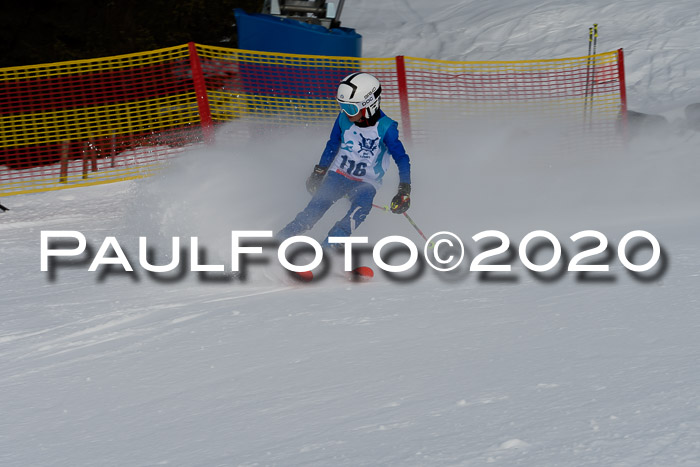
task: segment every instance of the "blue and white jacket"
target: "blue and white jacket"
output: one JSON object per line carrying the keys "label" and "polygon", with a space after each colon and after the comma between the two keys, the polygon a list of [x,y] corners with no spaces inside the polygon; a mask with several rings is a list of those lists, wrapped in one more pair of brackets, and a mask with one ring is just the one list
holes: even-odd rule
{"label": "blue and white jacket", "polygon": [[410,160],[399,137],[397,123],[380,111],[380,117],[374,126],[360,127],[350,121],[345,113],[341,111],[336,120],[319,163],[323,167],[329,167],[329,171],[336,172],[352,180],[370,183],[377,188],[381,185],[382,179],[389,166],[389,160],[387,152],[391,155],[398,167],[400,183],[410,183]]}

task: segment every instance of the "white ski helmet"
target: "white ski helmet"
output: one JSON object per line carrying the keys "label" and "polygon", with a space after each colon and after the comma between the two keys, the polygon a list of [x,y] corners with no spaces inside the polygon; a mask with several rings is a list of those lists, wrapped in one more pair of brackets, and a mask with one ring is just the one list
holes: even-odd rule
{"label": "white ski helmet", "polygon": [[380,104],[381,85],[378,79],[369,73],[357,72],[347,76],[340,82],[337,92],[337,100],[341,108],[347,115],[353,117],[365,109],[364,117],[369,118],[376,114],[379,110]]}

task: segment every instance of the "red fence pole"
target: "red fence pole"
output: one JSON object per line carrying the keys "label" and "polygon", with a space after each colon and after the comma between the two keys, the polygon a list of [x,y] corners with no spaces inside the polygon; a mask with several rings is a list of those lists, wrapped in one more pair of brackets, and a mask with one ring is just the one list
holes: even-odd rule
{"label": "red fence pole", "polygon": [[409,105],[408,94],[404,56],[396,56],[396,65],[397,77],[399,92],[399,98],[401,113],[402,128],[405,140],[410,143],[412,139]]}
{"label": "red fence pole", "polygon": [[623,49],[621,48],[617,50],[618,66],[618,77],[620,89],[621,105],[621,118],[620,122],[623,136],[626,142],[628,137],[628,126],[627,103],[626,88],[624,64],[624,58]]}
{"label": "red fence pole", "polygon": [[204,141],[207,143],[213,143],[214,139],[214,130],[204,77],[200,60],[196,50],[196,46],[194,42],[188,42],[190,59],[190,63],[195,91],[196,95],[201,125],[203,131]]}

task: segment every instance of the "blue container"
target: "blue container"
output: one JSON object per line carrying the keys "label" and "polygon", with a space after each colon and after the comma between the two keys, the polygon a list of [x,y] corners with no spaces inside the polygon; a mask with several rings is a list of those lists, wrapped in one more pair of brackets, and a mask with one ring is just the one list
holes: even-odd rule
{"label": "blue container", "polygon": [[329,29],[319,25],[310,24],[296,20],[263,14],[249,14],[240,9],[236,9],[235,14],[238,33],[238,48],[242,49],[273,52],[315,55],[361,57],[362,37],[352,29],[344,27]]}
{"label": "blue container", "polygon": [[[317,66],[303,60],[278,58],[272,64],[269,59],[259,61],[251,60],[242,61],[238,65],[239,79],[246,94],[258,96],[285,97],[299,100],[289,105],[286,113],[304,112],[308,114],[310,106],[320,115],[330,115],[338,112],[335,96],[338,84],[342,78],[353,72],[358,71],[359,64],[351,63],[335,66]],[[238,31],[238,49],[257,51],[341,57],[361,57],[361,36],[351,29],[345,28],[336,28],[329,30],[322,26],[270,15],[258,14],[247,14],[243,10],[235,9]],[[259,103],[252,109],[256,113],[269,115],[279,113],[279,108],[274,105],[268,106]],[[254,51],[250,57],[256,57]]]}

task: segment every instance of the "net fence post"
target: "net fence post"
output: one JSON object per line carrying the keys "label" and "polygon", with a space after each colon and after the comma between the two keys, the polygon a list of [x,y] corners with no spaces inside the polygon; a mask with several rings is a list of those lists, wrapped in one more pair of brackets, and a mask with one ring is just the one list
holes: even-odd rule
{"label": "net fence post", "polygon": [[622,137],[625,142],[627,142],[629,138],[628,125],[627,104],[626,87],[624,63],[624,57],[623,50],[621,47],[617,52],[618,78],[620,90],[620,121]]}
{"label": "net fence post", "polygon": [[396,56],[396,67],[401,115],[402,130],[405,139],[408,143],[412,143],[412,136],[410,116],[407,81],[406,76],[406,72],[404,56]]}
{"label": "net fence post", "polygon": [[69,150],[70,142],[65,140],[61,142],[60,162],[60,166],[59,183],[67,183],[68,179],[68,168]]}
{"label": "net fence post", "polygon": [[196,45],[193,41],[188,43],[189,50],[190,64],[193,80],[202,130],[205,143],[209,144],[214,142],[214,131],[207,91],[200,59],[196,49]]}

